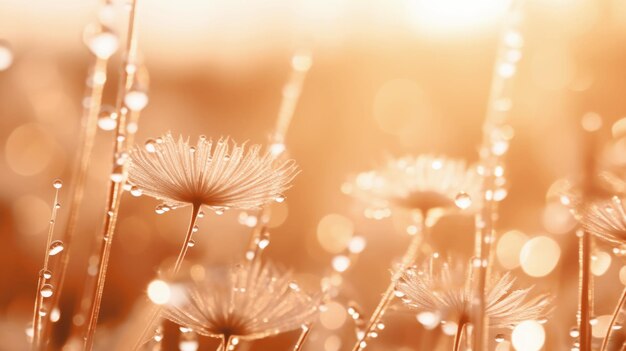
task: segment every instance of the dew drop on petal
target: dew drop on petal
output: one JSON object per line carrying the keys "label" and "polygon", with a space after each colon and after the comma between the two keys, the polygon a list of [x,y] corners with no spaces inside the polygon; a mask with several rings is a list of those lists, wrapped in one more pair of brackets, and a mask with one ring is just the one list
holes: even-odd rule
{"label": "dew drop on petal", "polygon": [[54,256],[58,254],[64,250],[64,246],[63,242],[59,240],[56,240],[52,242],[49,247],[49,254],[50,256]]}
{"label": "dew drop on petal", "polygon": [[135,197],[138,197],[142,195],[142,190],[140,189],[136,186],[131,186],[130,191],[131,195]]}
{"label": "dew drop on petal", "polygon": [[153,139],[149,139],[145,142],[144,147],[145,149],[148,153],[152,153],[156,152],[156,147],[157,143],[158,142]]}
{"label": "dew drop on petal", "polygon": [[195,245],[195,240],[191,239],[190,239],[187,245],[189,247],[194,247]]}
{"label": "dew drop on petal", "polygon": [[275,196],[274,200],[278,203],[281,203],[285,201],[285,196],[281,194],[280,194],[276,196]]}

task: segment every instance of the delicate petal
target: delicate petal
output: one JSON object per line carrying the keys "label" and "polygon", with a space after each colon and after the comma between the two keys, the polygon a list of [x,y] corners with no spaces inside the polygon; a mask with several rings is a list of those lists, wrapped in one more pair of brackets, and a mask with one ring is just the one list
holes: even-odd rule
{"label": "delicate petal", "polygon": [[165,307],[164,315],[173,322],[189,328],[202,335],[220,338],[234,336],[246,339],[257,339],[297,329],[317,316],[319,300],[303,292],[293,284],[291,274],[281,272],[269,263],[261,264],[258,260],[253,263],[227,268],[209,270],[205,279],[189,282],[182,285],[183,296],[175,299]]}
{"label": "delicate petal", "polygon": [[247,151],[244,145],[233,144],[231,149],[228,139],[214,142],[201,136],[196,146],[190,146],[189,142],[180,137],[177,141],[169,132],[152,145],[155,149],[150,151],[137,147],[130,153],[129,182],[141,189],[144,194],[163,200],[171,207],[178,207],[192,204],[209,206],[215,209],[233,208],[248,209],[255,208],[280,196],[290,185],[297,172],[297,168],[292,160],[276,163],[269,152],[260,156],[260,146],[256,145],[249,147]]}

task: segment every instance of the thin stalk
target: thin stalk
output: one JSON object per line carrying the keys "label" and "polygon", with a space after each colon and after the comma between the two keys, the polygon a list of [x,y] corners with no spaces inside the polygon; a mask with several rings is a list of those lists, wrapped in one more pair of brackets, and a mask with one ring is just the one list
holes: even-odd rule
{"label": "thin stalk", "polygon": [[293,351],[301,351],[304,345],[306,340],[310,333],[311,329],[311,324],[307,324],[302,327],[297,341],[294,347]]}
{"label": "thin stalk", "polygon": [[591,259],[591,234],[585,231],[579,241],[580,247],[579,255],[580,277],[579,305],[580,311],[579,329],[580,333],[580,347],[581,351],[591,351],[591,327],[590,323],[591,315],[590,303],[591,277],[590,269]]}
{"label": "thin stalk", "polygon": [[184,259],[189,248],[189,244],[192,238],[193,234],[193,229],[195,225],[197,220],[198,214],[201,208],[200,204],[192,204],[192,212],[188,230],[187,231],[184,242],[180,250],[174,267],[172,271],[172,275],[176,275],[179,271],[182,265]]}
{"label": "thin stalk", "polygon": [[[103,242],[100,250],[98,270],[96,284],[92,294],[91,304],[86,333],[84,340],[84,350],[90,351],[93,347],[94,336],[100,309],[106,275],[121,199],[126,176],[126,165],[117,165],[117,158],[119,154],[128,143],[125,138],[126,117],[128,111],[123,105],[124,96],[132,83],[134,76],[134,70],[130,72],[125,65],[121,71],[116,107],[118,119],[113,147],[113,172],[120,172],[121,167],[122,180],[117,182],[112,179],[109,183],[104,223],[102,233]],[[133,62],[136,52],[136,44],[135,25],[137,0],[133,0],[130,8],[125,55],[126,63]]]}
{"label": "thin stalk", "polygon": [[602,345],[600,351],[606,351],[608,346],[611,335],[620,313],[624,306],[626,306],[626,287],[623,291],[614,311],[611,321],[607,330],[605,338],[603,340]]}
{"label": "thin stalk", "polygon": [[[79,148],[76,161],[77,162],[72,179],[71,195],[69,203],[68,220],[62,239],[66,247],[66,251],[60,260],[60,268],[58,274],[57,290],[51,299],[51,310],[58,307],[65,281],[72,246],[72,242],[75,234],[80,213],[80,209],[84,196],[86,180],[96,136],[98,115],[100,109],[105,79],[94,79],[90,97],[91,104],[87,110],[84,118],[85,124],[85,128]],[[106,76],[107,65],[108,59],[96,58],[93,70],[93,77]],[[44,326],[44,335],[49,334],[49,330],[52,326],[47,315],[48,322]]]}
{"label": "thin stalk", "polygon": [[33,331],[32,350],[38,350],[42,348],[41,329],[42,318],[39,313],[40,310],[43,304],[43,298],[41,291],[47,281],[43,274],[48,270],[50,255],[50,248],[52,241],[58,210],[56,206],[58,202],[59,188],[56,188],[55,193],[46,242],[46,251],[44,257],[44,262],[42,271],[39,272],[34,309],[32,321],[33,325]]}
{"label": "thin stalk", "polygon": [[368,340],[372,331],[374,331],[377,325],[383,317],[393,299],[397,283],[406,269],[410,267],[417,258],[422,241],[422,238],[426,236],[427,228],[427,213],[422,216],[422,220],[420,224],[421,228],[420,233],[415,234],[402,258],[400,267],[395,271],[387,288],[372,315],[362,336],[356,342],[351,351],[359,351],[365,348]]}
{"label": "thin stalk", "polygon": [[464,319],[466,318],[461,318],[458,323],[457,330],[454,341],[453,347],[453,351],[460,351],[461,349],[461,344],[464,334],[465,327],[467,323],[468,322]]}
{"label": "thin stalk", "polygon": [[[172,278],[179,272],[189,247],[189,244],[193,236],[193,229],[197,221],[201,206],[200,204],[193,204],[190,220],[183,244],[180,250],[175,265],[169,274]],[[139,349],[146,339],[150,330],[152,329],[155,323],[159,318],[162,310],[161,306],[154,306],[149,314],[144,328],[134,348],[135,350]]]}

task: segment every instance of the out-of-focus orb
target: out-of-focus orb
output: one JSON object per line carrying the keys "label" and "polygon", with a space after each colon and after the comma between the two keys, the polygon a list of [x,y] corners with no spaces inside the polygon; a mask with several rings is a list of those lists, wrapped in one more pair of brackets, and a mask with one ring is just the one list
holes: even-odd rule
{"label": "out-of-focus orb", "polygon": [[322,218],[318,224],[317,229],[317,237],[320,244],[325,251],[332,253],[339,253],[346,249],[349,244],[354,232],[354,226],[351,220],[339,214],[329,214]]}
{"label": "out-of-focus orb", "polygon": [[381,87],[374,98],[373,109],[373,116],[379,127],[385,132],[394,135],[404,134],[418,127],[418,120],[427,120],[432,114],[431,110],[427,102],[422,89],[414,81],[407,79],[396,79],[387,82]]}
{"label": "out-of-focus orb", "polygon": [[514,269],[520,265],[519,259],[522,248],[528,238],[527,235],[522,232],[516,230],[512,230],[503,234],[498,241],[496,249],[496,255],[501,265],[507,269]]}
{"label": "out-of-focus orb", "polygon": [[366,245],[366,240],[364,237],[360,236],[354,236],[350,241],[348,245],[348,250],[352,253],[356,254],[360,253],[365,249]]}
{"label": "out-of-focus orb", "polygon": [[612,317],[611,315],[603,315],[595,318],[596,319],[596,323],[592,325],[592,336],[596,338],[601,338],[605,337],[609,327]]}
{"label": "out-of-focus orb", "polygon": [[335,335],[330,335],[332,336],[328,336],[324,342],[324,351],[339,351],[341,347],[341,339],[339,336]]}
{"label": "out-of-focus orb", "polygon": [[542,325],[535,321],[528,320],[520,323],[514,328],[511,337],[513,347],[518,351],[537,351],[541,349],[545,341],[545,331]]}
{"label": "out-of-focus orb", "polygon": [[549,232],[555,234],[564,234],[570,232],[575,227],[577,223],[573,216],[568,208],[560,202],[552,201],[547,204],[543,211],[542,222],[545,229]]}
{"label": "out-of-focus orb", "polygon": [[624,285],[626,285],[626,266],[624,266],[620,269],[619,274],[619,278],[620,282]]}
{"label": "out-of-focus orb", "polygon": [[457,333],[458,325],[457,323],[453,322],[448,322],[444,324],[442,324],[442,330],[444,334],[449,336],[453,336]]}
{"label": "out-of-focus orb", "polygon": [[312,58],[310,54],[303,52],[302,53],[298,53],[293,56],[291,61],[292,67],[294,70],[301,71],[308,71],[310,68],[312,64]]}
{"label": "out-of-focus orb", "polygon": [[557,242],[554,240],[546,236],[538,236],[527,241],[522,248],[520,255],[520,264],[524,272],[528,275],[534,277],[542,277],[551,273],[556,266],[560,258],[561,250]]}
{"label": "out-of-focus orb", "polygon": [[13,54],[10,48],[2,42],[0,40],[0,71],[3,71],[7,69],[12,65],[13,61]]}
{"label": "out-of-focus orb", "polygon": [[147,294],[150,300],[154,303],[160,305],[169,302],[171,295],[171,291],[169,285],[165,282],[161,280],[154,280],[149,283],[147,290]]}
{"label": "out-of-focus orb", "polygon": [[602,126],[603,122],[601,116],[597,113],[593,112],[589,112],[585,114],[584,114],[581,120],[581,125],[584,130],[589,132],[593,132],[599,130]]}
{"label": "out-of-focus orb", "polygon": [[617,121],[613,124],[611,130],[613,137],[617,139],[626,136],[626,117],[623,117]]}
{"label": "out-of-focus orb", "polygon": [[338,329],[342,327],[346,321],[347,317],[347,311],[345,307],[341,304],[333,301],[326,304],[324,310],[320,312],[320,322],[325,328],[333,330]]}
{"label": "out-of-focus orb", "polygon": [[12,171],[20,175],[29,176],[37,174],[41,172],[49,165],[52,160],[53,154],[58,146],[53,137],[37,124],[33,123],[29,123],[18,127],[12,131],[6,142],[6,146],[5,153],[7,162]]}
{"label": "out-of-focus orb", "polygon": [[553,45],[548,48],[539,51],[532,57],[531,70],[531,75],[534,83],[540,87],[549,90],[558,90],[563,89],[575,78],[576,68],[573,58],[566,48],[557,45]]}
{"label": "out-of-focus orb", "polygon": [[439,314],[435,312],[425,311],[417,314],[416,318],[419,323],[423,325],[425,329],[430,330],[434,329],[435,328],[440,324],[441,318]]}
{"label": "out-of-focus orb", "polygon": [[504,14],[508,6],[508,1],[490,0],[439,0],[435,1],[427,0],[411,0],[407,2],[410,24],[418,31],[433,34],[443,34],[480,29],[491,24]]}
{"label": "out-of-focus orb", "polygon": [[96,29],[87,28],[85,36],[85,41],[91,52],[99,58],[103,59],[107,59],[113,55],[117,50],[119,45],[119,41],[117,36],[113,33],[109,31],[99,31]]}
{"label": "out-of-focus orb", "polygon": [[347,256],[343,255],[336,255],[332,260],[332,266],[334,270],[341,273],[342,272],[346,271],[349,267],[351,263],[350,259]]}
{"label": "out-of-focus orb", "polygon": [[51,214],[51,206],[42,199],[33,195],[25,195],[20,197],[14,202],[12,207],[14,219],[16,223],[16,227],[19,232],[24,235],[31,235],[41,233],[48,227],[50,214]]}
{"label": "out-of-focus orb", "polygon": [[610,267],[612,259],[611,255],[606,252],[602,251],[598,251],[592,256],[591,267],[591,271],[593,275],[597,276],[601,276],[605,274]]}

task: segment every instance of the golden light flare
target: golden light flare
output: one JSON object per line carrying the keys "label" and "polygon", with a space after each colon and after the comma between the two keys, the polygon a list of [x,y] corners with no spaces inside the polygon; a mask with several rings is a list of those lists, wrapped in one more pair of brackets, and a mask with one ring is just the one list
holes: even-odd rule
{"label": "golden light flare", "polygon": [[541,350],[545,342],[545,338],[546,336],[545,331],[542,325],[536,321],[529,320],[521,323],[514,328],[511,337],[513,347],[518,351],[537,351]]}

